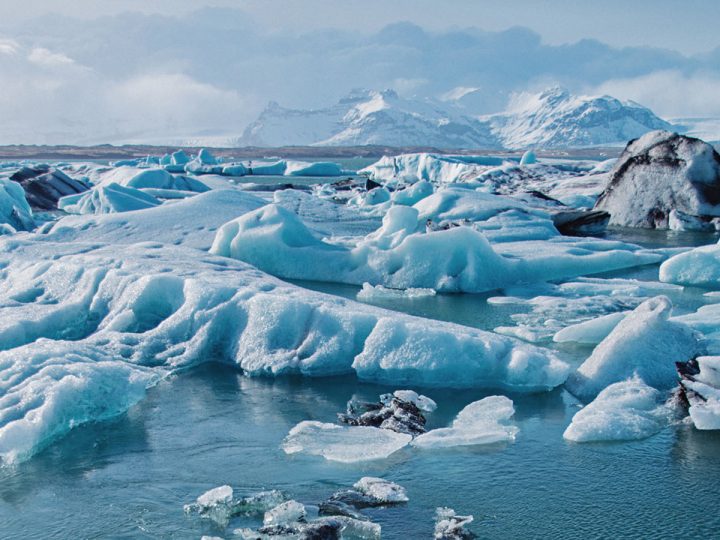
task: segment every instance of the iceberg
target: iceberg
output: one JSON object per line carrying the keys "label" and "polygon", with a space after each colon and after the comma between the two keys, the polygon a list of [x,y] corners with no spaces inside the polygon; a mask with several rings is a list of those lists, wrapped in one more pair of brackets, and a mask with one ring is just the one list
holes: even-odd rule
{"label": "iceberg", "polygon": [[472,523],[474,519],[472,515],[461,516],[456,514],[455,510],[445,507],[438,507],[435,514],[434,540],[469,540],[476,537],[464,527]]}
{"label": "iceberg", "polygon": [[720,287],[720,244],[711,244],[713,245],[702,246],[676,255],[668,259],[660,266],[659,277],[660,281],[686,286],[692,286],[713,288]]}
{"label": "iceberg", "polygon": [[642,439],[652,436],[669,423],[670,410],[661,402],[661,395],[659,391],[649,386],[637,377],[625,381],[614,383],[602,390],[594,400],[576,413],[563,435],[566,440],[577,442],[618,441]]}
{"label": "iceberg", "polygon": [[196,179],[191,177],[180,175],[174,175],[161,168],[142,169],[138,169],[126,167],[121,167],[102,174],[96,182],[96,185],[106,185],[112,183],[118,184],[122,186],[138,189],[148,188],[187,191],[199,193],[205,192],[211,190],[208,186]]}
{"label": "iceberg", "polygon": [[[0,258],[4,277],[0,287],[0,460],[22,460],[64,434],[74,426],[120,414],[143,397],[145,389],[172,372],[215,360],[236,366],[249,376],[295,374],[318,376],[353,374],[364,380],[402,382],[408,385],[476,387],[508,387],[521,391],[547,389],[563,384],[569,367],[548,350],[539,349],[500,335],[448,323],[417,318],[291,286],[239,261],[217,257],[189,248],[149,242],[118,246],[95,241],[70,243],[1,237]],[[410,436],[373,428],[318,427],[310,425],[309,445],[323,436],[338,438],[334,430],[349,430],[358,443],[345,449],[342,436],[335,451],[367,455],[366,441],[385,440],[380,456]],[[150,213],[163,207],[138,212]]]}
{"label": "iceberg", "polygon": [[680,396],[688,410],[691,420],[696,428],[700,430],[720,430],[720,356],[701,356],[686,363],[678,363],[678,372],[681,376],[680,387]]}
{"label": "iceberg", "polygon": [[[652,131],[635,140],[630,141],[610,172],[608,185],[598,199],[595,208],[607,211],[611,216],[610,225],[667,229],[671,224],[674,228],[695,230],[700,228],[700,221],[708,222],[713,218],[720,217],[720,156],[711,145],[698,139],[665,131]],[[674,210],[675,214],[671,222],[671,214]]]}
{"label": "iceberg", "polygon": [[25,193],[23,189],[18,183],[4,178],[0,178],[0,222],[9,226],[16,230],[32,230],[35,226],[32,211],[26,199]]}
{"label": "iceberg", "polygon": [[701,335],[684,323],[670,319],[672,305],[668,297],[658,296],[644,302],[624,318],[594,350],[590,357],[567,379],[566,386],[578,398],[589,401],[611,384],[625,380],[636,374],[645,384],[658,389],[670,389],[677,381],[675,362],[686,361],[703,352]]}
{"label": "iceberg", "polygon": [[84,193],[63,197],[58,202],[58,208],[72,214],[104,214],[125,212],[150,208],[160,205],[160,201],[151,195],[137,189],[112,183],[98,186]]}
{"label": "iceberg", "polygon": [[470,404],[460,411],[450,427],[435,429],[418,436],[411,442],[412,446],[423,448],[436,448],[491,444],[500,442],[513,441],[519,429],[515,426],[506,423],[514,414],[513,401],[504,396],[491,396]]}
{"label": "iceberg", "polygon": [[596,345],[603,341],[622,320],[624,320],[628,312],[623,311],[609,314],[573,325],[564,328],[556,333],[553,337],[553,341],[557,343],[563,343],[572,342],[587,345]]}
{"label": "iceberg", "polygon": [[25,190],[25,196],[30,207],[39,210],[56,210],[58,201],[61,197],[85,192],[90,188],[89,184],[83,180],[78,180],[70,177],[62,171],[44,164],[31,167],[23,167],[10,176],[10,180],[17,182]]}
{"label": "iceberg", "polygon": [[565,239],[536,245],[531,242],[504,243],[494,248],[480,232],[464,226],[429,232],[420,230],[418,210],[414,207],[394,206],[384,216],[381,229],[358,240],[353,247],[330,243],[317,238],[297,215],[278,205],[271,204],[226,223],[217,231],[210,253],[241,260],[281,278],[344,283],[361,285],[365,283],[399,289],[426,288],[444,292],[481,292],[509,286],[514,284],[558,279],[657,262],[664,257],[660,254],[641,250],[636,246],[615,242]]}
{"label": "iceberg", "polygon": [[331,162],[314,162],[288,161],[284,173],[285,176],[316,177],[326,177],[341,176],[344,171],[338,164]]}

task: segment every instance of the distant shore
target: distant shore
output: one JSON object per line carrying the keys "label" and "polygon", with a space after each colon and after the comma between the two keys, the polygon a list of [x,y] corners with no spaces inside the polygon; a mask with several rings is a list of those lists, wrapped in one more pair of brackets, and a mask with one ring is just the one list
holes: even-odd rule
{"label": "distant shore", "polygon": [[[429,147],[352,146],[346,147],[291,146],[274,148],[264,147],[208,148],[214,155],[242,159],[250,158],[254,159],[279,157],[286,158],[331,158],[335,159],[359,157],[372,158],[405,153],[425,152],[445,154],[518,156],[523,151],[516,151],[485,149],[444,149]],[[0,160],[115,160],[142,157],[149,155],[162,155],[173,152],[181,148],[189,153],[197,153],[200,147],[187,147],[144,145],[100,145],[94,146],[52,145],[0,145]],[[586,158],[592,159],[617,157],[622,149],[617,147],[537,150],[538,156],[560,158],[565,157],[577,159]]]}

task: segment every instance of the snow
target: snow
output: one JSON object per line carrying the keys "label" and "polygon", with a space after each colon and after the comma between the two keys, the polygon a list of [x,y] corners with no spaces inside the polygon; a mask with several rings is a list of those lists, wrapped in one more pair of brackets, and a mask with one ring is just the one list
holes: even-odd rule
{"label": "snow", "polygon": [[31,230],[35,225],[33,218],[32,211],[26,199],[24,190],[18,183],[4,178],[0,178],[0,222],[8,225],[17,230]]}
{"label": "snow", "polygon": [[365,495],[373,498],[379,503],[387,503],[391,504],[396,503],[408,502],[409,499],[404,488],[398,484],[376,477],[363,477],[352,486],[357,490]]}
{"label": "snow", "polygon": [[421,411],[430,413],[437,409],[437,404],[430,398],[426,396],[418,394],[417,392],[410,390],[398,390],[393,393],[396,398],[415,404]]}
{"label": "snow", "polygon": [[[58,242],[4,237],[0,239],[0,260],[4,278],[0,284],[0,429],[0,455],[3,462],[25,459],[75,426],[119,414],[143,397],[146,388],[174,371],[214,360],[238,366],[248,376],[296,374],[311,376],[354,374],[361,379],[423,386],[506,387],[521,391],[545,389],[561,385],[569,368],[552,353],[492,333],[443,322],[417,318],[310,291],[281,282],[241,262],[212,256],[189,248],[149,242],[119,246],[93,241]],[[313,441],[322,434],[332,440],[335,428],[314,428]],[[338,442],[337,452],[353,452]],[[357,441],[367,438],[361,430]]]}
{"label": "snow", "polygon": [[610,225],[634,227],[687,230],[697,230],[702,228],[701,222],[720,216],[720,157],[712,146],[702,141],[665,131],[653,131],[629,143],[609,174],[609,183],[598,199],[595,208],[609,212],[611,216]]}
{"label": "snow", "polygon": [[657,262],[663,256],[640,250],[636,246],[615,242],[561,239],[550,245],[544,241],[541,248],[530,242],[500,245],[495,249],[480,232],[468,227],[458,227],[427,233],[419,229],[419,223],[427,214],[419,214],[415,207],[393,206],[386,214],[379,230],[358,240],[354,246],[332,244],[316,237],[296,214],[273,204],[244,215],[223,225],[218,231],[210,251],[214,254],[240,259],[280,278],[358,284],[368,283],[397,289],[426,288],[448,292],[482,292],[518,283],[557,279]]}
{"label": "snow", "polygon": [[563,435],[566,440],[577,442],[618,441],[642,439],[652,436],[668,424],[669,416],[669,409],[661,403],[661,395],[659,391],[646,384],[637,377],[624,381],[615,383],[602,390],[592,402],[576,413]]}
{"label": "snow", "polygon": [[687,286],[691,286],[715,288],[720,287],[720,244],[713,244],[696,248],[686,252],[671,257],[660,266],[659,279],[663,282]]}
{"label": "snow", "polygon": [[113,183],[98,186],[89,191],[80,194],[63,197],[58,202],[58,208],[73,214],[104,214],[125,212],[150,208],[160,205],[160,201],[154,197],[138,189],[123,186]]}
{"label": "snow", "polygon": [[282,447],[285,452],[289,454],[304,453],[310,455],[321,456],[328,460],[346,463],[355,463],[386,458],[406,446],[412,439],[411,435],[399,433],[389,430],[366,426],[342,426],[334,424],[311,421],[304,421],[294,427],[283,442]]}
{"label": "snow", "polygon": [[590,357],[567,379],[566,386],[574,395],[584,400],[591,400],[610,384],[624,380],[636,375],[647,385],[660,389],[668,389],[677,383],[675,362],[687,361],[703,351],[700,335],[684,323],[671,320],[672,304],[667,297],[659,296],[644,302],[624,318],[594,350]]}
{"label": "snow", "polygon": [[423,448],[436,448],[460,446],[492,444],[500,442],[513,441],[519,429],[515,426],[506,423],[514,414],[513,402],[505,396],[491,396],[470,404],[460,411],[450,427],[434,429],[415,438],[410,444],[416,447]]}

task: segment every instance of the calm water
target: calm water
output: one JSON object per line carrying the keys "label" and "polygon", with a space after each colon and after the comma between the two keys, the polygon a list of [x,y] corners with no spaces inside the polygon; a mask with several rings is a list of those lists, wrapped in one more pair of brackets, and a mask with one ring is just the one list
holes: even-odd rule
{"label": "calm water", "polygon": [[[370,400],[393,388],[359,383],[352,378],[316,380],[300,379],[247,379],[230,367],[210,365],[170,378],[149,391],[146,399],[114,422],[81,427],[27,463],[0,471],[0,539],[139,538],[199,538],[204,534],[224,535],[208,522],[184,515],[182,507],[209,488],[230,483],[239,495],[277,487],[303,503],[313,504],[366,475],[382,476],[406,486],[411,502],[403,507],[367,512],[383,529],[383,539],[431,538],[434,508],[443,505],[475,516],[474,531],[482,538],[713,538],[720,532],[720,433],[699,432],[686,425],[674,425],[645,441],[578,445],[565,442],[561,436],[577,409],[577,402],[562,389],[535,395],[509,395],[515,402],[520,433],[513,444],[434,451],[403,450],[384,462],[352,465],[334,464],[317,458],[286,456],[278,446],[291,427],[305,419],[332,421],[353,393]],[[441,296],[384,305],[419,315],[486,328],[507,324],[516,307],[487,305],[487,295]],[[440,406],[429,419],[430,427],[446,426],[463,406],[490,393],[485,391],[425,390]],[[355,297],[356,288],[315,283],[314,288],[348,297]],[[658,267],[647,267],[623,274],[644,279],[656,279]],[[563,353],[579,362],[590,351],[577,349]],[[698,303],[700,291],[688,291],[686,308]],[[235,520],[228,530],[249,524]]]}

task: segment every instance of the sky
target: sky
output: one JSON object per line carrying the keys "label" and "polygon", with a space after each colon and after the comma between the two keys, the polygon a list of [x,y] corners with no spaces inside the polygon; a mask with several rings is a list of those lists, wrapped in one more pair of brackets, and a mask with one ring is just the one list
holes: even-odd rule
{"label": "sky", "polygon": [[588,1],[573,0],[111,0],[1,0],[0,17],[0,144],[17,143],[85,144],[132,141],[162,142],[200,135],[239,134],[271,100],[293,108],[329,106],[354,88],[393,88],[406,97],[439,97],[459,87],[481,88],[476,113],[499,112],[513,93],[559,84],[577,93],[607,93],[642,103],[665,117],[720,117],[720,34],[715,21],[720,20],[720,3],[715,0],[623,0]]}

